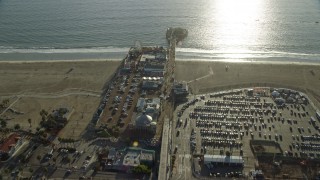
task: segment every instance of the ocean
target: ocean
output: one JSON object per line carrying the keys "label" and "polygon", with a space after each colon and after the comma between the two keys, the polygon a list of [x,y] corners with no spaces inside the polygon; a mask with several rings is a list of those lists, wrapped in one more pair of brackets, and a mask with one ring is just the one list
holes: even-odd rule
{"label": "ocean", "polygon": [[165,37],[167,27],[182,27],[188,29],[188,37],[177,47],[177,59],[226,60],[244,61],[248,60],[304,61],[320,62],[320,0],[208,0],[93,0],[89,1],[85,0],[0,0],[0,60],[51,60],[94,59],[122,59],[131,47],[138,43],[144,46],[168,46]]}

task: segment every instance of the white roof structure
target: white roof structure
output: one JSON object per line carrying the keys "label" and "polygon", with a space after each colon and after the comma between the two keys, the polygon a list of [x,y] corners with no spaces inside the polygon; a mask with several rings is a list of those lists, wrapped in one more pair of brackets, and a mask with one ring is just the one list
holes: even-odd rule
{"label": "white roof structure", "polygon": [[136,151],[129,151],[124,157],[123,161],[123,165],[128,166],[138,166],[140,163],[140,153]]}
{"label": "white roof structure", "polygon": [[142,114],[136,118],[136,123],[135,121],[136,126],[148,126],[150,125],[152,121],[152,117],[151,116],[144,113]]}
{"label": "white roof structure", "polygon": [[155,55],[149,54],[142,54],[140,61],[143,62],[147,61],[145,60],[148,59],[155,59]]}
{"label": "white roof structure", "polygon": [[204,155],[204,164],[214,163],[231,164],[244,164],[243,158],[240,156],[234,156],[218,155]]}
{"label": "white roof structure", "polygon": [[146,101],[147,105],[148,106],[152,107],[156,107],[157,110],[160,106],[160,101],[161,103],[160,98],[151,98],[153,99],[149,99]]}

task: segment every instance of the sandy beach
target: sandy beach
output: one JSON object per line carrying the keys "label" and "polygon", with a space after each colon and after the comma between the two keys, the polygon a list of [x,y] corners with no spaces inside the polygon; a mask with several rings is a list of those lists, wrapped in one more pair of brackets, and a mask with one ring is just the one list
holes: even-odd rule
{"label": "sandy beach", "polygon": [[[41,119],[39,112],[43,109],[49,112],[57,108],[66,107],[70,110],[69,124],[59,133],[59,137],[68,138],[73,138],[77,139],[81,133],[90,121],[99,104],[103,87],[113,75],[121,60],[115,61],[104,61],[90,60],[84,61],[80,61],[32,62],[0,62],[0,100],[7,98],[10,100],[10,107],[20,113],[15,113],[8,111],[5,113],[1,113],[1,117],[7,119],[7,127],[12,127],[18,123],[21,125],[22,129],[35,131]],[[31,119],[31,127],[26,119]]]}
{"label": "sandy beach", "polygon": [[213,62],[203,61],[199,62],[193,61],[178,61],[175,68],[176,70],[175,77],[179,80],[188,82],[190,88],[197,94],[204,93],[208,93],[213,91],[226,90],[231,88],[248,87],[258,86],[263,87],[268,87],[266,86],[289,88],[299,90],[307,94],[319,108],[320,102],[320,64],[296,63],[272,62],[247,62],[243,63],[221,62]]}
{"label": "sandy beach", "polygon": [[[91,119],[98,106],[102,90],[104,86],[112,76],[120,63],[120,61],[99,61],[89,60],[87,61],[69,61],[47,62],[0,62],[0,100],[6,98],[10,99],[10,107],[23,114],[16,114],[8,111],[0,116],[8,118],[8,126],[12,127],[14,124],[19,123],[23,129],[34,131],[41,118],[39,114],[41,108],[50,111],[56,108],[63,107],[67,107],[72,111],[69,122],[66,129],[65,127],[58,136],[66,138],[78,138]],[[180,81],[184,81],[188,82],[190,88],[197,94],[242,87],[265,86],[282,87],[295,89],[306,93],[318,108],[320,105],[320,65],[316,65],[300,63],[289,64],[281,63],[270,63],[248,62],[244,63],[189,61],[177,61],[175,69],[175,78]],[[32,126],[26,121],[29,117],[32,121]]]}

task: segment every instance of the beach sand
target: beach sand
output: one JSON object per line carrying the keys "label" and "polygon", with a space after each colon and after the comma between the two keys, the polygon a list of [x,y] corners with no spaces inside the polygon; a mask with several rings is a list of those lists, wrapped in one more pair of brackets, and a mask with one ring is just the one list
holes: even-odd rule
{"label": "beach sand", "polygon": [[[63,138],[72,138],[77,139],[90,121],[99,104],[103,87],[113,75],[120,63],[120,60],[116,61],[99,61],[89,60],[87,61],[67,61],[45,62],[16,62],[10,63],[4,62],[0,62],[0,100],[6,98],[10,99],[11,108],[24,114],[18,114],[8,111],[1,116],[7,119],[7,127],[12,127],[18,123],[21,125],[22,129],[35,131],[41,119],[39,112],[43,109],[49,112],[57,108],[66,107],[71,111],[69,121],[66,127],[58,135]],[[31,118],[31,127],[27,120]]]}
{"label": "beach sand", "polygon": [[181,61],[177,61],[175,69],[175,79],[188,82],[189,86],[195,94],[208,93],[215,91],[231,89],[231,88],[250,87],[256,86],[263,87],[276,87],[289,88],[301,91],[307,94],[317,107],[320,107],[320,65],[301,63],[293,63],[249,62],[240,63],[224,62],[211,62]]}
{"label": "beach sand", "polygon": [[[26,130],[30,129],[34,132],[41,118],[39,114],[40,110],[44,109],[50,112],[55,108],[64,107],[68,107],[71,111],[69,123],[59,134],[60,137],[77,139],[90,121],[99,104],[103,87],[114,74],[121,61],[92,61],[86,61],[42,62],[16,62],[12,63],[4,62],[0,62],[0,99],[9,98],[11,107],[18,112],[23,112],[23,114],[16,114],[8,111],[1,116],[8,118],[8,126],[13,127],[17,122]],[[177,61],[175,69],[175,78],[180,81],[187,81],[193,92],[197,94],[206,93],[234,88],[260,86],[268,86],[289,88],[299,90],[307,94],[317,107],[320,107],[320,65],[314,65],[299,63],[292,64],[278,63],[266,63],[252,62],[240,63],[189,61]],[[27,120],[29,117],[32,122],[31,128]]]}

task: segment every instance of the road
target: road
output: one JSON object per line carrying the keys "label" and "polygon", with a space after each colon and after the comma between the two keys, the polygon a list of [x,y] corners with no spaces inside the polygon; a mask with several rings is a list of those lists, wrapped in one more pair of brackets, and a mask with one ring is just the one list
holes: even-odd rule
{"label": "road", "polygon": [[[175,114],[172,129],[172,147],[174,147],[178,146],[178,149],[176,153],[176,160],[174,166],[172,177],[171,179],[184,180],[193,179],[191,165],[192,159],[192,155],[190,151],[190,137],[192,129],[192,126],[190,126],[190,123],[194,123],[192,121],[188,120],[186,120],[188,113],[184,113],[182,117],[181,116],[182,122],[183,123],[177,126],[178,117]],[[182,106],[178,106],[177,109],[179,110]],[[178,130],[180,132],[178,136],[177,134]],[[185,110],[188,111],[189,107]]]}
{"label": "road", "polygon": [[170,168],[170,159],[171,161],[170,154],[170,149],[169,145],[171,137],[170,136],[170,132],[171,130],[168,117],[167,119],[166,117],[164,122],[163,129],[162,139],[161,150],[160,154],[161,153],[160,157],[161,157],[160,161],[159,174],[158,179],[161,180],[168,179],[168,168]]}

